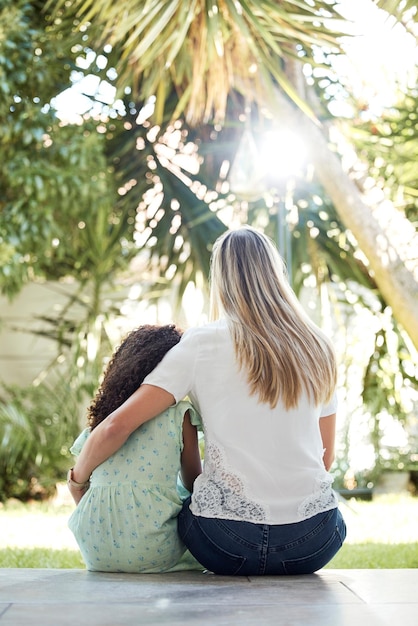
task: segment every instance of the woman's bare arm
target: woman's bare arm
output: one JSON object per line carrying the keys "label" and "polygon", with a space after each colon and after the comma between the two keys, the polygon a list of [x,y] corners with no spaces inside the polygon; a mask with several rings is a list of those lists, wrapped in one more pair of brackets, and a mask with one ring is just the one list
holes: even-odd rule
{"label": "woman's bare arm", "polygon": [[181,456],[181,476],[184,486],[191,492],[193,488],[193,484],[198,475],[202,474],[202,467],[198,442],[197,428],[191,424],[189,411],[187,411],[184,416],[183,427],[183,450]]}
{"label": "woman's bare arm", "polygon": [[94,429],[88,438],[77,460],[73,470],[73,479],[78,483],[83,483],[88,480],[93,470],[108,458],[123,445],[131,433],[144,423],[156,416],[175,403],[174,397],[168,392],[161,388],[150,385],[141,385],[125,402]]}
{"label": "woman's bare arm", "polygon": [[320,418],[319,422],[324,451],[323,461],[327,472],[331,467],[335,458],[335,446],[336,424],[336,413]]}

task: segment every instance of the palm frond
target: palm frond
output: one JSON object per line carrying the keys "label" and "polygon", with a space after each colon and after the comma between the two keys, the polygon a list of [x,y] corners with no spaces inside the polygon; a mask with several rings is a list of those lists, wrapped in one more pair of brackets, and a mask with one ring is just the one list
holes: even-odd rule
{"label": "palm frond", "polygon": [[375,4],[390,15],[395,17],[399,21],[403,23],[410,20],[418,23],[418,13],[416,0],[404,0],[403,2],[399,2],[399,0],[374,0]]}
{"label": "palm frond", "polygon": [[[76,12],[77,28],[87,28],[90,39],[97,46],[111,43],[122,51],[118,68],[120,86],[132,84],[138,99],[156,95],[158,100],[156,111],[162,111],[161,94],[169,93],[174,85],[189,123],[194,124],[211,119],[224,120],[228,94],[234,89],[243,90],[248,100],[266,101],[273,83],[278,83],[297,104],[309,112],[284,72],[283,63],[289,54],[306,62],[313,60],[315,46],[338,50],[338,25],[342,20],[332,2],[321,1],[310,3],[293,0],[284,0],[280,2],[247,0],[237,3],[233,0],[220,0],[210,3],[200,0],[172,0],[168,2],[127,0],[116,3],[109,0],[75,0],[70,5],[63,0],[45,5],[58,17],[72,11]],[[178,109],[177,116],[183,111]]]}

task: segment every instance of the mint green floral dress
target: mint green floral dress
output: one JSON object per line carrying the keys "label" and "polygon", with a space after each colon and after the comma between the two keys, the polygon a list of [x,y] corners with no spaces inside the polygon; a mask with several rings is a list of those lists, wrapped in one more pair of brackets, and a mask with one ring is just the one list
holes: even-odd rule
{"label": "mint green floral dress", "polygon": [[[189,409],[192,424],[200,426],[200,419],[192,405],[183,400],[136,430],[118,451],[93,471],[90,488],[80,501],[70,518],[68,524],[76,539],[88,570],[97,571],[145,573],[154,573],[187,569],[203,569],[185,548],[177,533],[177,517],[182,505],[181,489],[177,486],[180,467],[180,455],[183,447],[182,430],[184,415]],[[74,442],[70,452],[78,456],[89,435],[89,429],[85,429]]]}

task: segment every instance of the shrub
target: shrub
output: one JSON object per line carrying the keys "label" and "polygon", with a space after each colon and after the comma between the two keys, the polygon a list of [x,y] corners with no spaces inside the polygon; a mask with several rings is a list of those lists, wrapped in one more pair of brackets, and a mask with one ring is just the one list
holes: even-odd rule
{"label": "shrub", "polygon": [[79,408],[74,394],[69,386],[60,381],[54,389],[44,385],[24,387],[12,386],[3,386],[0,395],[0,502],[12,497],[24,501],[30,498],[43,499],[55,493],[55,483],[62,479],[71,458],[69,448],[79,430]]}

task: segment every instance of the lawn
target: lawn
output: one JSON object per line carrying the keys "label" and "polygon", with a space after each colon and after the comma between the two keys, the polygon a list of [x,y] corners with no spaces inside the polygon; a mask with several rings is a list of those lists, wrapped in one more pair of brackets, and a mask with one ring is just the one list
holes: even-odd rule
{"label": "lawn", "polygon": [[[346,520],[348,531],[346,543],[327,568],[418,568],[418,498],[403,493],[403,495],[378,495],[370,502],[355,500],[341,501],[341,510]],[[65,487],[60,490],[57,498],[49,503],[30,503],[25,505],[15,501],[0,505],[0,567],[47,568],[84,568],[75,540],[67,527],[67,521],[73,507],[66,495]]]}
{"label": "lawn", "polygon": [[380,568],[418,568],[418,497],[405,494],[400,495],[392,494],[375,496],[371,502],[356,500],[342,501],[340,508],[345,518],[347,525],[347,539],[341,550],[327,567],[329,568],[353,568],[357,569]]}

